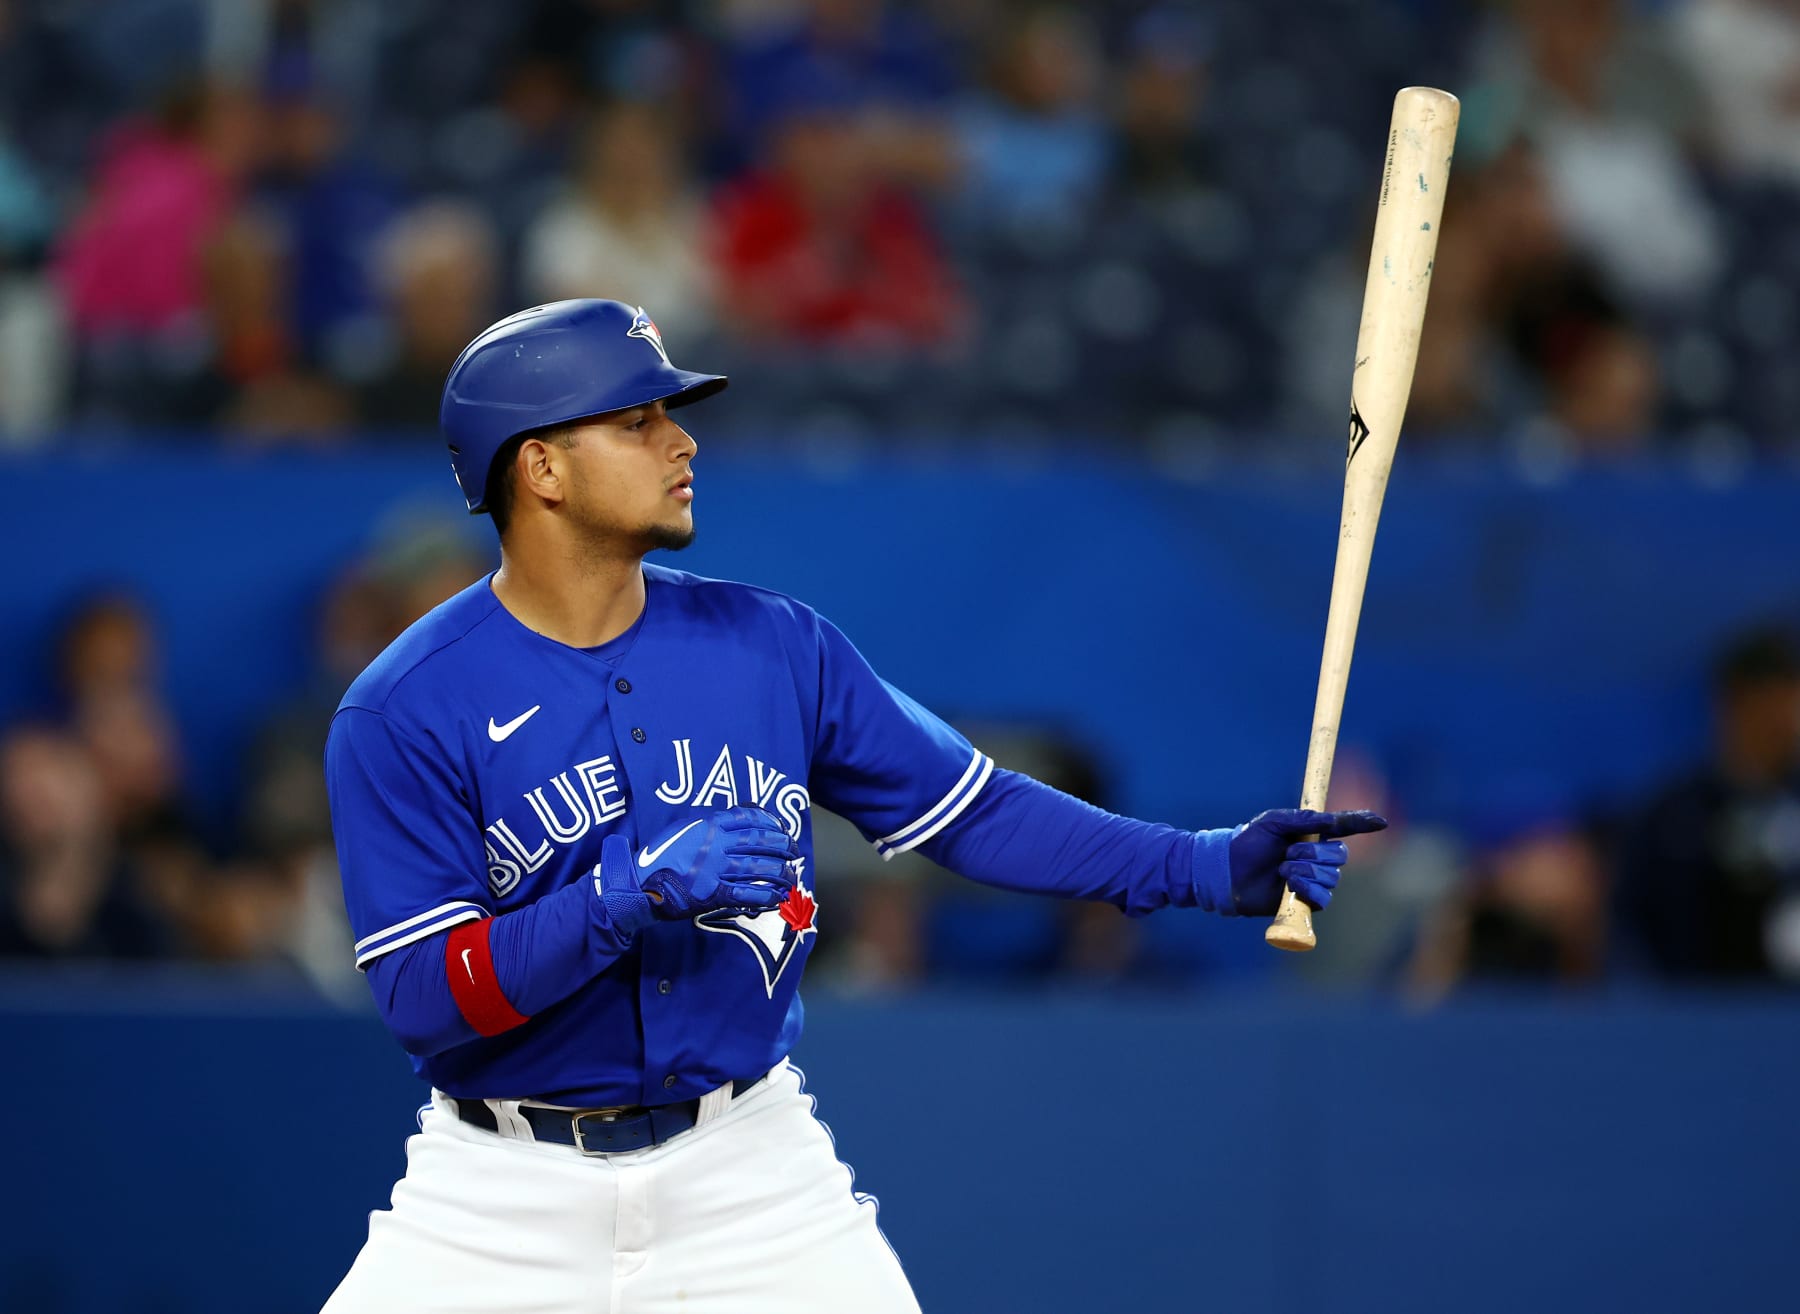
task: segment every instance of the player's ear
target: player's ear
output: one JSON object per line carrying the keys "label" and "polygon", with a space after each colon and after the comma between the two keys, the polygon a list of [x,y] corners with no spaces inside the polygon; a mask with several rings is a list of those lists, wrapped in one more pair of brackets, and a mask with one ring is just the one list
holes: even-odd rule
{"label": "player's ear", "polygon": [[550,503],[559,503],[566,497],[568,470],[567,465],[568,447],[531,436],[523,442],[516,460],[515,481],[520,491]]}

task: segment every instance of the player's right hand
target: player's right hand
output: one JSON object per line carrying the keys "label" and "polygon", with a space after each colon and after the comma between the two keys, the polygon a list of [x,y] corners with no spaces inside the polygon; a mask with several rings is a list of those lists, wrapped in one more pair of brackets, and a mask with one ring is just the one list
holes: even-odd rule
{"label": "player's right hand", "polygon": [[1294,809],[1276,809],[1263,812],[1234,832],[1228,847],[1231,890],[1234,913],[1269,916],[1278,909],[1284,888],[1291,888],[1299,899],[1315,910],[1328,906],[1349,852],[1340,838],[1384,830],[1388,821],[1367,810],[1328,812]]}
{"label": "player's right hand", "polygon": [[615,925],[635,932],[657,920],[682,920],[713,909],[731,909],[754,913],[777,907],[795,885],[795,876],[788,864],[799,857],[797,844],[773,814],[757,807],[739,806],[669,827],[634,856],[624,836],[609,836],[602,844],[602,861],[594,870],[595,888]]}

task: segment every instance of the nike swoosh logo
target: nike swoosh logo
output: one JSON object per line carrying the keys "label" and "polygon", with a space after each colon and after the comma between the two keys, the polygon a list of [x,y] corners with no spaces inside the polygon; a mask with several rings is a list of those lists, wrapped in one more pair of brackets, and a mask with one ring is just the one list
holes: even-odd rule
{"label": "nike swoosh logo", "polygon": [[471,965],[469,960],[472,954],[472,949],[465,949],[462,951],[461,955],[465,969],[468,973],[471,984],[475,982]]}
{"label": "nike swoosh logo", "polygon": [[541,709],[541,705],[537,705],[503,725],[497,725],[490,716],[488,731],[491,741],[498,743],[506,739]]}
{"label": "nike swoosh logo", "polygon": [[643,851],[638,860],[640,867],[647,869],[657,860],[678,840],[688,831],[701,824],[705,819],[697,819],[681,829],[658,846]]}

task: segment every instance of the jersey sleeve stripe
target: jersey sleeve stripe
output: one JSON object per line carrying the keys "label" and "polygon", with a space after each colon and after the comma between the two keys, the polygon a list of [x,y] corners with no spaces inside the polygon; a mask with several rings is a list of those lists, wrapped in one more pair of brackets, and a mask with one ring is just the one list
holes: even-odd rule
{"label": "jersey sleeve stripe", "polygon": [[940,832],[968,807],[990,778],[994,765],[991,759],[977,751],[969,769],[955,787],[930,811],[911,825],[874,845],[885,862],[897,854],[908,852]]}
{"label": "jersey sleeve stripe", "polygon": [[488,914],[476,904],[459,905],[439,918],[416,927],[406,933],[358,952],[355,961],[356,968],[361,971],[371,962],[385,954],[464,922],[480,919]]}
{"label": "jersey sleeve stripe", "polygon": [[976,774],[984,759],[983,755],[977,750],[962,776],[945,796],[924,815],[893,833],[874,842],[877,848],[901,842],[914,830],[933,821],[939,812],[950,805]]}
{"label": "jersey sleeve stripe", "polygon": [[354,947],[359,953],[392,935],[403,932],[421,923],[458,909],[472,909],[479,913],[487,911],[479,905],[469,901],[452,901],[397,923],[357,941]]}

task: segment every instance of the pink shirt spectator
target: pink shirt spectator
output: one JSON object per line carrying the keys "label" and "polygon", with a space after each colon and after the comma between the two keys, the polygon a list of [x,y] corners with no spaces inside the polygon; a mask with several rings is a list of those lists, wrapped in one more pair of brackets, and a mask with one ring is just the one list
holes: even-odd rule
{"label": "pink shirt spectator", "polygon": [[70,319],[79,337],[160,331],[202,310],[205,298],[203,255],[205,245],[226,217],[234,201],[235,186],[217,166],[200,141],[179,138],[142,124],[123,127],[102,152],[88,200],[56,255],[56,275],[66,297]]}

